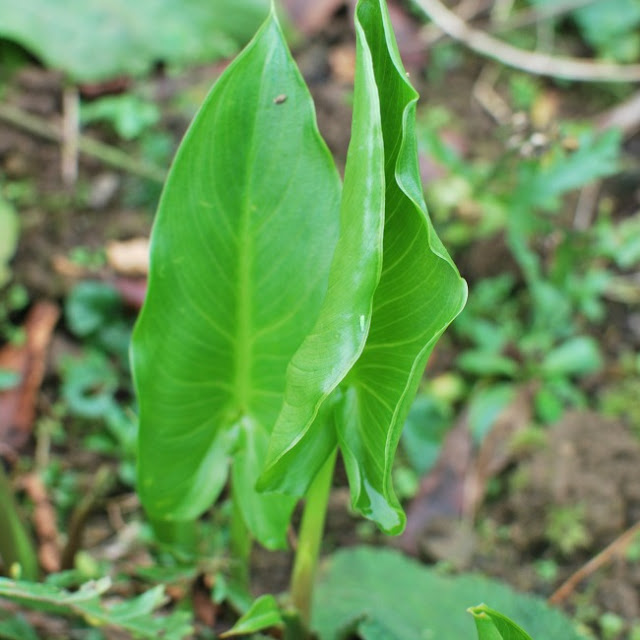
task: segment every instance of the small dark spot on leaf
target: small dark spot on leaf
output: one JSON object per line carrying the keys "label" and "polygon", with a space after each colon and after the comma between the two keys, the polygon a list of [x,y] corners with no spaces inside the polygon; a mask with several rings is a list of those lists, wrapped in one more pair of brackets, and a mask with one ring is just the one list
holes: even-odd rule
{"label": "small dark spot on leaf", "polygon": [[274,99],[274,103],[276,104],[280,104],[284,103],[287,99],[287,95],[285,94],[280,94]]}

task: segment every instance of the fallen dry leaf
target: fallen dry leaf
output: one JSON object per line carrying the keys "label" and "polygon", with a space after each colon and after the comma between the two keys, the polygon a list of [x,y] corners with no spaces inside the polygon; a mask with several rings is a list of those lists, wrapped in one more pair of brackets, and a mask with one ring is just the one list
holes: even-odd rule
{"label": "fallen dry leaf", "polygon": [[422,480],[418,492],[411,502],[407,510],[407,522],[405,530],[399,540],[399,546],[407,553],[418,555],[421,534],[432,522],[439,518],[452,516],[461,517],[464,511],[466,478],[472,463],[472,437],[467,425],[466,416],[463,416],[455,427],[448,432],[436,465]]}
{"label": "fallen dry leaf", "polygon": [[59,534],[56,522],[56,513],[50,501],[45,487],[39,475],[35,473],[30,473],[23,476],[20,480],[20,485],[30,498],[33,504],[33,511],[32,522],[38,541],[38,558],[40,566],[48,573],[60,571],[61,567],[61,553],[59,543]]}
{"label": "fallen dry leaf", "polygon": [[340,84],[349,85],[353,85],[355,77],[356,55],[355,47],[351,44],[341,44],[333,47],[329,50],[328,59],[333,76]]}
{"label": "fallen dry leaf", "polygon": [[20,382],[14,387],[0,393],[0,442],[2,455],[15,456],[28,440],[31,432],[35,416],[37,395],[45,372],[46,356],[52,333],[60,314],[58,306],[50,302],[38,302],[31,309],[23,326],[26,336],[24,343],[20,345],[6,344],[0,352],[0,368],[14,372],[20,376]]}
{"label": "fallen dry leaf", "polygon": [[472,519],[484,499],[488,481],[506,468],[514,459],[516,453],[513,446],[513,437],[530,425],[532,416],[532,405],[533,385],[525,385],[519,389],[511,403],[499,414],[491,429],[482,441],[472,467],[469,471],[465,489],[465,497],[464,514]]}
{"label": "fallen dry leaf", "polygon": [[131,240],[114,242],[109,243],[106,248],[106,255],[109,266],[117,273],[121,275],[132,276],[143,276],[148,274],[149,270],[149,238],[136,238]]}
{"label": "fallen dry leaf", "polygon": [[112,283],[120,294],[125,304],[134,309],[139,310],[142,306],[146,295],[147,287],[147,278],[116,278]]}
{"label": "fallen dry leaf", "polygon": [[[485,495],[488,481],[503,470],[514,458],[514,451],[511,445],[515,434],[529,425],[531,417],[531,399],[533,391],[532,386],[523,386],[512,401],[499,415],[477,451],[475,451],[466,413],[461,416],[457,424],[447,435],[437,462],[433,469],[422,479],[418,492],[407,508],[407,524],[398,544],[406,552],[417,556],[421,549],[421,539],[424,533],[431,529],[438,530],[443,523],[449,536],[452,525],[461,520],[471,522]],[[466,532],[460,529],[460,547],[469,547]]]}

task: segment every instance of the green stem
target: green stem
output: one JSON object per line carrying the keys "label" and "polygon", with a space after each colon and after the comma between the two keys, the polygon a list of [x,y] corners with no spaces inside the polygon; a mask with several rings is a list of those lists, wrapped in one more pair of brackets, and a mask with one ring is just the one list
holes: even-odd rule
{"label": "green stem", "polygon": [[196,552],[197,540],[197,521],[193,520],[177,521],[158,519],[149,517],[156,539],[162,544],[170,545],[179,551],[192,555]]}
{"label": "green stem", "polygon": [[313,586],[320,548],[323,536],[325,519],[331,487],[336,456],[335,450],[324,464],[311,485],[307,494],[299,535],[291,583],[291,599],[305,625],[309,626],[311,618],[311,609]]}
{"label": "green stem", "polygon": [[13,572],[16,567],[20,573],[16,576],[28,580],[37,580],[38,574],[38,565],[37,556],[31,540],[21,520],[15,503],[11,486],[0,460],[0,515],[0,553],[6,570]]}
{"label": "green stem", "polygon": [[230,578],[234,588],[238,590],[242,593],[249,594],[249,567],[252,544],[251,536],[248,530],[232,484],[232,509],[230,529],[230,547],[231,555]]}

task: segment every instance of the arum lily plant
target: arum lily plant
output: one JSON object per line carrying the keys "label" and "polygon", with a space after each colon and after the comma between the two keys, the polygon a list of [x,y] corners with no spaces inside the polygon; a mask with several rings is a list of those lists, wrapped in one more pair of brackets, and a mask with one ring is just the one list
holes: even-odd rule
{"label": "arum lily plant", "polygon": [[132,362],[140,409],[138,491],[151,518],[177,526],[197,518],[214,503],[228,483],[233,503],[232,550],[246,562],[252,538],[270,549],[285,548],[291,512],[299,499],[306,498],[292,582],[292,598],[308,621],[311,588],[336,454],[339,450],[348,474],[353,508],[392,535],[401,532],[406,518],[392,487],[392,464],[404,421],[434,344],[465,304],[466,286],[434,230],[425,207],[419,175],[414,124],[417,96],[402,65],[384,0],[359,0],[356,12],[357,55],[351,138],[343,183],[317,127],[312,99],[288,49],[273,7],[256,36],[217,81],[182,142],[164,189],[152,235],[150,288],[133,337]]}

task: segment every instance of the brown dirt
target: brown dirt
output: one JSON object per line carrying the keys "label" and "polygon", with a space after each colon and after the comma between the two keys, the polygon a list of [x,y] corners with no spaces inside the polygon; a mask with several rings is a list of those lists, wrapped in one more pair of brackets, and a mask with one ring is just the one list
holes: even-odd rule
{"label": "brown dirt", "polygon": [[[574,572],[640,519],[640,444],[624,423],[604,418],[594,413],[577,412],[568,414],[549,431],[545,446],[520,463],[507,477],[510,488],[501,498],[487,505],[481,514],[486,537],[479,542],[473,565],[492,575],[505,579],[524,591],[538,591],[547,595]],[[623,554],[582,583],[566,603],[571,611],[579,611],[586,597],[605,611],[613,612],[630,621],[640,619],[640,566],[634,556]],[[536,561],[551,559],[557,564],[558,574],[553,582],[544,581],[536,570]]]}

